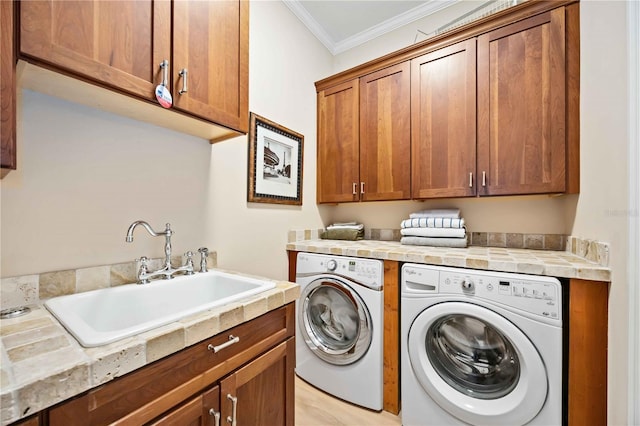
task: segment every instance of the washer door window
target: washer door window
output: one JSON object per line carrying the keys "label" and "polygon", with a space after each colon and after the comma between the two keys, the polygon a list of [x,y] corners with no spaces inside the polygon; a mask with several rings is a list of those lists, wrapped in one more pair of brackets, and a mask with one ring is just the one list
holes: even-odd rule
{"label": "washer door window", "polygon": [[370,314],[360,296],[347,285],[337,280],[329,278],[325,278],[309,283],[301,294],[300,325],[300,330],[307,345],[318,357],[331,364],[340,365],[352,364],[365,355],[371,343],[372,334]]}
{"label": "washer door window", "polygon": [[543,406],[547,395],[547,373],[543,362],[533,344],[518,328],[505,318],[489,309],[473,304],[461,302],[444,302],[428,308],[416,318],[410,329],[408,339],[409,357],[415,377],[431,398],[454,417],[471,424],[485,424],[524,425],[535,417]]}

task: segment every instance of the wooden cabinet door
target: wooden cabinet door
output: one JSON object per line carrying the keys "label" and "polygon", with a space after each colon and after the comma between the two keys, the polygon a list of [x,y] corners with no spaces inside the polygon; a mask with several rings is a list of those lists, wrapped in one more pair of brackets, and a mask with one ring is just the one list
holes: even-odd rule
{"label": "wooden cabinet door", "polygon": [[424,55],[411,61],[412,86],[411,90],[412,168],[412,198],[458,197],[471,196],[476,195],[475,169],[476,157],[476,40],[472,39]]}
{"label": "wooden cabinet door", "polygon": [[248,36],[249,2],[245,0],[226,1],[174,1],[173,6],[173,99],[176,108],[240,131],[248,132]]}
{"label": "wooden cabinet door", "polygon": [[480,195],[497,195],[564,192],[565,185],[565,8],[558,8],[487,33],[478,37],[478,172],[485,185],[479,188]]}
{"label": "wooden cabinet door", "polygon": [[294,379],[295,357],[295,340],[291,338],[264,354],[221,381],[221,410],[223,419],[235,417],[238,425],[294,426]]}
{"label": "wooden cabinet door", "polygon": [[362,201],[410,199],[410,66],[409,61],[360,77],[360,195]]}
{"label": "wooden cabinet door", "polygon": [[2,29],[0,36],[0,155],[0,178],[5,176],[9,171],[16,169],[16,61],[14,45],[14,1],[0,1],[0,22]]}
{"label": "wooden cabinet door", "polygon": [[356,79],[319,92],[318,99],[317,183],[317,203],[334,203],[355,201],[359,200],[359,96],[359,83]]}
{"label": "wooden cabinet door", "polygon": [[[149,424],[152,426],[208,426],[218,424],[223,424],[220,415],[220,386],[216,386],[188,401],[163,416],[159,419]],[[216,423],[216,416],[220,420]]]}
{"label": "wooden cabinet door", "polygon": [[155,101],[154,89],[161,80],[160,62],[170,59],[171,3],[167,1],[137,0],[99,1],[69,1],[39,0],[19,2],[20,12],[20,52],[22,56],[27,56],[65,71],[131,94]]}

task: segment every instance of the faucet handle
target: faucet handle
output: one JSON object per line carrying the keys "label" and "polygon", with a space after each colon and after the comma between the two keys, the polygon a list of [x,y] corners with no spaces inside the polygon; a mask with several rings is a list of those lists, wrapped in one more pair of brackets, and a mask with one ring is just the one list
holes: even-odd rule
{"label": "faucet handle", "polygon": [[198,251],[201,255],[200,266],[200,272],[207,272],[207,258],[209,254],[209,249],[205,247],[202,247],[198,249]]}
{"label": "faucet handle", "polygon": [[186,259],[185,266],[189,267],[189,268],[186,273],[187,275],[191,275],[195,272],[192,271],[194,270],[193,265],[193,257],[194,253],[191,251],[187,251],[185,254]]}
{"label": "faucet handle", "polygon": [[135,261],[140,263],[140,265],[137,274],[137,279],[139,284],[145,284],[149,282],[148,278],[146,278],[146,275],[148,271],[148,263],[149,259],[145,256],[141,256],[139,259],[135,259]]}

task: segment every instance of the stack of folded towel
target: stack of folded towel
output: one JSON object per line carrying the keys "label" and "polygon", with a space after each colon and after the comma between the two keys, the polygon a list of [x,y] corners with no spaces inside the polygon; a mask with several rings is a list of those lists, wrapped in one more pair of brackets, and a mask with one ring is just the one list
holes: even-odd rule
{"label": "stack of folded towel", "polygon": [[467,237],[464,219],[460,218],[460,213],[459,209],[431,209],[410,214],[410,218],[402,221],[401,226],[401,244],[446,247],[467,247]]}
{"label": "stack of folded towel", "polygon": [[364,225],[354,222],[346,222],[344,223],[335,223],[327,226],[325,231],[320,235],[321,239],[348,240],[359,240],[364,238]]}

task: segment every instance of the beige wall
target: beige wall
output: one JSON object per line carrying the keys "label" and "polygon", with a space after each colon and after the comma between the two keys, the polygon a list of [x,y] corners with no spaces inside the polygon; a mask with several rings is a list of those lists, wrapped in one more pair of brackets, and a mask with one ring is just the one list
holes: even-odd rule
{"label": "beige wall", "polygon": [[581,2],[582,37],[581,145],[582,189],[580,196],[548,197],[544,196],[404,202],[364,203],[317,207],[315,203],[316,115],[314,81],[413,43],[417,28],[428,33],[470,5],[461,3],[430,19],[416,22],[333,58],[280,1],[255,1],[251,3],[250,110],[305,135],[303,207],[246,203],[247,137],[241,137],[210,146],[209,142],[27,91],[23,93],[19,110],[19,169],[1,181],[1,277],[127,261],[141,255],[162,256],[162,242],[137,230],[133,244],[124,243],[125,228],[135,219],[145,219],[158,229],[169,220],[176,232],[173,245],[178,253],[205,245],[218,251],[220,267],[285,279],[287,268],[285,247],[287,230],[295,228],[316,228],[333,221],[356,219],[371,227],[396,227],[409,212],[430,207],[459,206],[472,231],[568,233],[611,243],[611,259],[614,281],[611,287],[609,354],[609,415],[612,426],[626,424],[627,286],[625,277],[627,217],[619,213],[627,208],[626,153],[626,2]]}
{"label": "beige wall", "polygon": [[609,242],[612,273],[609,307],[609,352],[608,381],[609,425],[627,425],[627,387],[629,376],[627,360],[628,352],[628,290],[627,271],[628,231],[629,210],[628,201],[628,154],[629,134],[628,97],[627,2],[588,1],[581,2],[581,191],[571,232],[575,235]]}

